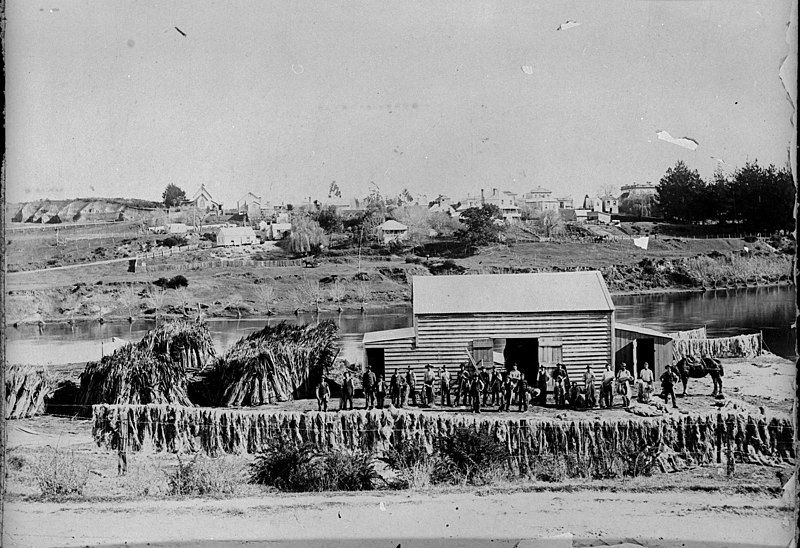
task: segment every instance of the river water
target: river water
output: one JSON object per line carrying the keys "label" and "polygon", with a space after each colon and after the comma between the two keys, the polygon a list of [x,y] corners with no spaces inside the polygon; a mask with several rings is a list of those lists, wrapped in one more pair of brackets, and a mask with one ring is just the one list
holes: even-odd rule
{"label": "river water", "polygon": [[[695,328],[705,325],[710,336],[728,336],[763,331],[765,346],[775,354],[790,358],[795,356],[794,332],[790,327],[794,321],[795,288],[783,286],[727,290],[699,293],[676,293],[633,296],[614,296],[617,321],[647,327],[666,332]],[[154,325],[152,321],[139,320],[132,324],[85,322],[72,327],[65,324],[46,325],[42,329],[35,325],[6,329],[8,363],[57,364],[96,360],[126,341],[137,341]],[[267,319],[212,320],[208,322],[217,352],[222,352],[240,338],[263,327],[267,323],[273,324],[285,320],[291,322],[313,322],[319,319],[332,319],[337,322],[340,332],[341,356],[351,361],[362,362],[361,340],[363,332],[411,326],[411,306],[403,305],[361,312],[307,314],[271,317]]]}

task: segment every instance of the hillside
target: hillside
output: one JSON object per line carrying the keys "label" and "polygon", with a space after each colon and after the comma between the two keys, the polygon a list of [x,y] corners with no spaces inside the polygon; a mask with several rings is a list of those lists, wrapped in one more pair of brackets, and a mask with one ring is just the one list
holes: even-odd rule
{"label": "hillside", "polygon": [[154,209],[159,208],[161,204],[144,200],[120,198],[79,198],[63,200],[38,200],[7,205],[7,217],[10,222],[50,224],[73,223],[100,221],[136,220],[152,217]]}

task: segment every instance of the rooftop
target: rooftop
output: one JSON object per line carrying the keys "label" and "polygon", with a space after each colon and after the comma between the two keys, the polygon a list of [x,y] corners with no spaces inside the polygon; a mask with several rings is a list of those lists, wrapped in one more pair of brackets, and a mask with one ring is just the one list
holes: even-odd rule
{"label": "rooftop", "polygon": [[389,230],[407,230],[407,226],[394,220],[388,220],[379,226],[383,231]]}
{"label": "rooftop", "polygon": [[614,311],[614,306],[610,294],[600,272],[596,271],[578,272],[488,275],[422,276],[413,278],[413,314],[508,313],[579,312]]}

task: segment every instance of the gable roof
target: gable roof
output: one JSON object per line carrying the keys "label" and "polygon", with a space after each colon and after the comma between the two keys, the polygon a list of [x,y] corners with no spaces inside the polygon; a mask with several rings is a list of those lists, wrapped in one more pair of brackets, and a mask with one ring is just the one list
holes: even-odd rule
{"label": "gable roof", "polygon": [[379,228],[383,230],[407,230],[407,226],[394,220],[390,219],[381,224]]}
{"label": "gable roof", "polygon": [[486,275],[413,276],[413,314],[508,313],[578,312],[613,311],[614,307],[610,294],[600,272],[596,271],[520,274]]}
{"label": "gable roof", "polygon": [[638,334],[651,336],[655,338],[666,339],[672,339],[673,337],[665,333],[654,330],[649,328],[616,322],[615,323],[615,330],[636,333]]}

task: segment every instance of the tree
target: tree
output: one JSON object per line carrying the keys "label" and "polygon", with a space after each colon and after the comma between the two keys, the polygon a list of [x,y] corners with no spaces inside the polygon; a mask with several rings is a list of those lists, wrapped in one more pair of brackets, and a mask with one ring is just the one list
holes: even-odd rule
{"label": "tree", "polygon": [[327,233],[341,232],[343,229],[343,220],[338,214],[335,206],[333,205],[319,207],[310,217],[317,222],[323,230]]}
{"label": "tree", "polygon": [[333,197],[341,198],[342,195],[339,187],[335,180],[333,181],[332,181],[329,188],[328,197],[329,199]]}
{"label": "tree", "polygon": [[656,198],[661,214],[666,218],[674,221],[689,222],[698,222],[712,217],[707,209],[709,204],[708,196],[706,190],[706,185],[696,170],[691,171],[682,161],[678,161],[674,167],[669,168],[658,184]]}
{"label": "tree", "polygon": [[323,230],[317,222],[305,216],[297,216],[292,219],[292,228],[289,237],[282,241],[286,247],[287,251],[297,254],[306,255],[313,252],[318,252],[322,246],[327,244],[327,239]]}
{"label": "tree", "polygon": [[174,207],[179,205],[186,201],[186,192],[174,184],[169,184],[165,189],[162,195],[163,204],[167,207]]}
{"label": "tree", "polygon": [[548,210],[543,212],[539,220],[539,225],[547,238],[557,234],[563,230],[564,224],[563,220],[559,211],[553,210]]}
{"label": "tree", "polygon": [[619,210],[621,213],[644,217],[650,217],[653,212],[653,207],[654,195],[646,193],[631,193],[621,200],[619,206]]}
{"label": "tree", "polygon": [[728,195],[727,205],[729,209],[724,212],[725,216],[741,222],[749,230],[756,232],[769,232],[782,229],[791,229],[794,223],[793,214],[795,191],[793,180],[788,166],[777,170],[773,164],[764,169],[755,161],[746,163],[744,167],[737,169],[730,180],[724,185]]}
{"label": "tree", "polygon": [[460,220],[464,227],[456,231],[455,236],[460,242],[471,249],[486,244],[499,241],[499,237],[504,228],[504,224],[495,222],[501,218],[501,214],[499,208],[493,204],[485,204],[480,207],[468,208],[461,215]]}

